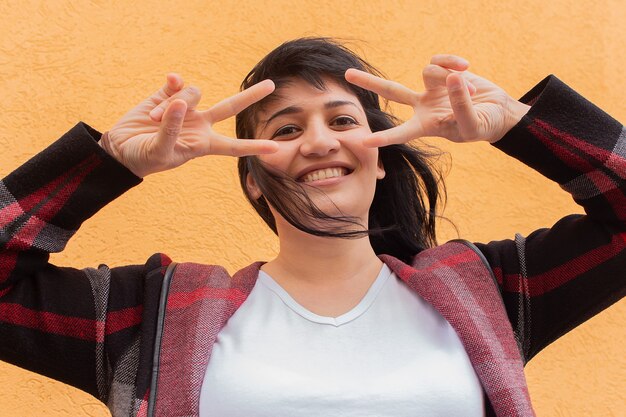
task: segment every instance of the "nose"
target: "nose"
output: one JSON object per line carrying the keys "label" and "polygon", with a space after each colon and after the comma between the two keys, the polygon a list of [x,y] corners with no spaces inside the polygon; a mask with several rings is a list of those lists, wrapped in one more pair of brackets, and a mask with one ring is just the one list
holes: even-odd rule
{"label": "nose", "polygon": [[340,133],[333,130],[321,123],[310,126],[302,137],[303,140],[300,147],[301,154],[305,156],[324,156],[337,151],[340,147],[340,142],[338,136]]}

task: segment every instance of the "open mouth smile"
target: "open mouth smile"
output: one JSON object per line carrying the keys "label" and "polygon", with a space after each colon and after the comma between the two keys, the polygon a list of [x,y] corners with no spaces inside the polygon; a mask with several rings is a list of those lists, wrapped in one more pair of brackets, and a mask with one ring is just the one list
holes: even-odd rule
{"label": "open mouth smile", "polygon": [[333,178],[342,177],[347,175],[352,172],[344,167],[332,167],[328,168],[324,168],[315,170],[308,173],[300,177],[297,181],[306,183]]}

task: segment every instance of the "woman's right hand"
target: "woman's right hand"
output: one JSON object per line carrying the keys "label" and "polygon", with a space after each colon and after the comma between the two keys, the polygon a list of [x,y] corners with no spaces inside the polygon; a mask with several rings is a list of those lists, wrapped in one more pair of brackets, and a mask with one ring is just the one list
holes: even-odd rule
{"label": "woman's right hand", "polygon": [[183,88],[183,80],[178,74],[168,74],[166,84],[159,90],[125,114],[110,130],[103,135],[99,145],[107,152],[139,177],[174,168],[196,157],[207,155],[223,155],[240,156],[273,153],[278,149],[277,144],[268,140],[238,140],[218,134],[212,128],[213,124],[233,116],[250,105],[262,99],[274,91],[273,81],[266,80],[222,101],[205,111],[199,111],[195,109],[201,98],[200,91],[194,87]]}

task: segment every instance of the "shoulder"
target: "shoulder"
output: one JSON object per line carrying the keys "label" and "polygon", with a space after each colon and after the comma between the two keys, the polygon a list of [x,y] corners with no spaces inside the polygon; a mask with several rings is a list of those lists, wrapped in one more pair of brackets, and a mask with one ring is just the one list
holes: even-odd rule
{"label": "shoulder", "polygon": [[439,273],[443,271],[455,271],[455,275],[470,276],[482,276],[487,277],[495,282],[493,272],[483,253],[472,243],[468,241],[459,239],[457,240],[452,240],[441,245],[423,250],[413,257],[409,265],[389,255],[382,255],[381,259],[393,269],[399,276],[404,275],[411,275],[419,271],[423,272],[427,271],[435,273]]}

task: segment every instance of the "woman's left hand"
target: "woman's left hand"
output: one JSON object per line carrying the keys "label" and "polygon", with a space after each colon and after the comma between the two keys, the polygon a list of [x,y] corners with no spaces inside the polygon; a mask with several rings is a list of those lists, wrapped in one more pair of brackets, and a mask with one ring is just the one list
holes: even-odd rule
{"label": "woman's left hand", "polygon": [[468,71],[469,63],[462,58],[452,55],[435,55],[423,70],[424,92],[418,93],[396,82],[380,78],[368,73],[350,68],[345,75],[347,81],[377,94],[387,99],[413,107],[414,115],[406,122],[393,128],[375,133],[364,139],[364,145],[371,147],[377,147],[408,142],[414,139],[425,136],[440,136],[455,142],[487,141],[492,143],[502,138],[528,111],[530,107],[512,98],[502,89],[493,83]]}

